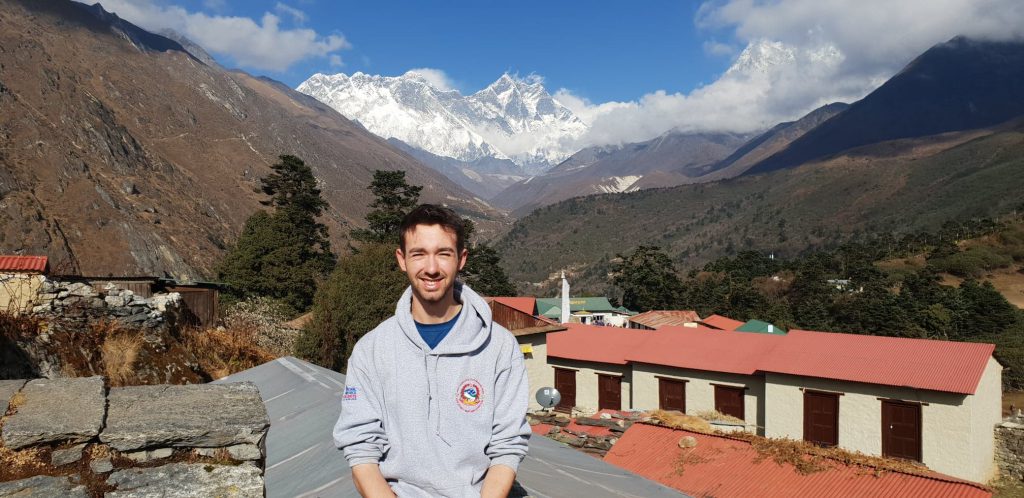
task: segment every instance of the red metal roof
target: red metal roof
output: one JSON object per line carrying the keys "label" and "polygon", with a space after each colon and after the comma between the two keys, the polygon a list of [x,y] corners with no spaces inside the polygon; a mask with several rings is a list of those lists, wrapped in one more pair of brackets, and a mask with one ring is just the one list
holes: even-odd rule
{"label": "red metal roof", "polygon": [[524,313],[532,316],[535,315],[535,310],[536,298],[532,297],[492,297],[493,300]]}
{"label": "red metal roof", "polygon": [[716,329],[734,331],[745,323],[744,322],[732,319],[719,315],[713,314],[700,321],[708,326]]}
{"label": "red metal roof", "polygon": [[989,344],[874,336],[838,333],[814,332],[794,330],[789,333],[777,348],[764,358],[761,367],[763,371],[841,380],[917,388],[974,395],[995,345]]}
{"label": "red metal roof", "polygon": [[48,260],[46,256],[14,256],[0,255],[0,271],[27,272],[32,272],[45,273],[47,268],[47,262]]}
{"label": "red metal roof", "polygon": [[547,336],[547,356],[552,357],[622,365],[626,364],[626,354],[636,348],[640,343],[654,335],[652,331],[571,323],[563,324],[568,330]]}
{"label": "red metal roof", "polygon": [[[643,424],[633,424],[605,456],[605,461],[693,496],[713,496],[717,498],[758,498],[790,497],[870,498],[909,497],[990,498],[992,493],[980,485],[935,473],[910,474],[893,471],[871,472],[862,467],[849,466],[836,461],[828,461],[830,469],[805,475],[800,474],[789,464],[778,464],[769,458],[761,458],[749,442],[724,437]],[[683,435],[697,438],[697,446],[686,450],[679,448],[678,442]]]}
{"label": "red metal roof", "polygon": [[656,333],[648,332],[649,338],[625,355],[628,361],[682,368],[750,375],[758,371],[760,362],[776,348],[786,337],[780,336],[716,330],[702,327],[697,328],[674,326],[659,328]]}
{"label": "red metal roof", "polygon": [[692,323],[697,322],[701,319],[696,312],[691,310],[652,310],[630,317],[628,321],[633,322],[655,329],[668,325],[682,325],[686,323]]}

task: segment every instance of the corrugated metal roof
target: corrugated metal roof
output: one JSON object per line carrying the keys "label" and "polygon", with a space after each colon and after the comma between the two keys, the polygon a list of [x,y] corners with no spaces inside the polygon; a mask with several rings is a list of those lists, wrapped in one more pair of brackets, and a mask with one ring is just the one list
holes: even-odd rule
{"label": "corrugated metal roof", "polygon": [[536,306],[536,298],[530,297],[492,297],[484,299],[491,299],[524,313],[530,315],[534,315]]}
{"label": "corrugated metal roof", "polygon": [[[351,472],[340,451],[334,447],[331,433],[340,411],[340,396],[344,387],[344,375],[322,368],[292,357],[285,357],[216,381],[220,383],[250,380],[258,386],[271,421],[266,443],[267,451],[265,477],[267,498],[360,497],[351,479]],[[675,491],[544,437],[531,438],[529,454],[520,466],[517,481],[531,496],[542,497],[585,496],[589,498],[667,498],[684,496]]]}
{"label": "corrugated metal roof", "polygon": [[25,272],[45,273],[47,269],[48,259],[46,256],[24,256],[0,255],[0,271]]}
{"label": "corrugated metal roof", "polygon": [[548,336],[548,356],[553,357],[621,365],[638,362],[672,367],[752,375],[759,371],[968,394],[974,393],[995,347],[991,344],[887,337],[823,332],[791,331],[787,335],[762,334],[673,326],[661,327],[658,332],[567,323],[568,331]]}
{"label": "corrugated metal roof", "polygon": [[719,330],[673,326],[667,326],[660,329],[655,333],[649,331],[647,340],[625,355],[628,361],[682,368],[750,375],[758,371],[762,358],[771,354],[772,350],[784,340],[784,336],[757,334]]}
{"label": "corrugated metal roof", "polygon": [[[717,498],[829,497],[834,498],[944,497],[955,498],[988,498],[993,494],[980,485],[934,473],[916,475],[887,471],[876,474],[861,467],[848,466],[836,461],[829,461],[830,469],[802,476],[789,464],[778,464],[769,458],[761,458],[748,442],[722,437],[643,424],[633,424],[605,456],[606,461],[695,496],[713,496]],[[681,449],[677,443],[683,435],[697,438],[697,445],[691,449]]]}
{"label": "corrugated metal roof", "polygon": [[725,317],[717,314],[713,314],[701,320],[701,322],[708,326],[716,329],[733,331],[744,324],[743,322]]}
{"label": "corrugated metal roof", "polygon": [[792,330],[761,364],[761,370],[772,372],[925,389],[965,394],[974,394],[994,349],[992,344],[932,340]]}
{"label": "corrugated metal roof", "polygon": [[587,325],[576,323],[565,323],[566,331],[555,334],[549,335],[547,339],[547,356],[552,357],[625,365],[627,353],[635,349],[645,340],[654,335],[651,331],[592,325]]}
{"label": "corrugated metal roof", "polygon": [[785,330],[770,323],[759,320],[750,320],[734,330],[740,332],[748,332],[770,334],[786,334]]}
{"label": "corrugated metal roof", "polygon": [[638,314],[630,318],[629,321],[633,322],[655,329],[668,325],[681,325],[698,322],[700,318],[696,312],[691,310],[653,310]]}
{"label": "corrugated metal roof", "polygon": [[[623,313],[620,309],[611,305],[610,301],[605,297],[570,297],[570,312],[578,312],[583,311],[592,312],[614,312]],[[549,317],[558,318],[561,308],[561,298],[536,298],[536,304],[538,313]]]}

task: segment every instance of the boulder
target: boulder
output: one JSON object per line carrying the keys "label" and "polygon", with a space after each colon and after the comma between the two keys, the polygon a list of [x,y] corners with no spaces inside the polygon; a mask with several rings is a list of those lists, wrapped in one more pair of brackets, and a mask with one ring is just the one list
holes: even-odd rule
{"label": "boulder", "polygon": [[116,471],[109,476],[106,482],[118,489],[105,495],[109,498],[146,498],[158,496],[163,498],[220,497],[245,497],[262,498],[264,494],[264,484],[260,469],[251,463],[234,466],[203,464],[174,463],[157,467],[128,469]]}
{"label": "boulder", "polygon": [[23,387],[27,380],[0,380],[0,417],[2,417],[7,411],[11,398]]}
{"label": "boulder", "polygon": [[36,476],[30,478],[7,482],[0,482],[0,497],[35,498],[50,498],[54,497],[71,498],[90,498],[85,486],[72,484],[67,477]]}
{"label": "boulder", "polygon": [[153,447],[223,447],[243,444],[260,445],[269,425],[267,413],[255,383],[183,385],[137,386],[110,389],[106,428],[100,436],[101,441],[120,451],[130,451]]}
{"label": "boulder", "polygon": [[683,449],[697,447],[698,441],[695,437],[691,436],[683,436],[678,442],[678,446]]}
{"label": "boulder", "polygon": [[105,409],[104,382],[100,376],[84,378],[52,379],[36,379],[28,382],[21,391],[23,399],[15,414],[7,418],[0,433],[4,445],[12,450],[36,444],[59,442],[79,443],[89,441],[97,436],[103,423]]}

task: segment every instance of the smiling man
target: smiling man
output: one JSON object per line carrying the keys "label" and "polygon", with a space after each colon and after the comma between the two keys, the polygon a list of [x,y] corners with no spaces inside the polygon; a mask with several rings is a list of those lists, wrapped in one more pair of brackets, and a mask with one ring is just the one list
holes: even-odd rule
{"label": "smiling man", "polygon": [[447,208],[425,204],[408,213],[400,227],[400,247],[395,251],[398,264],[411,283],[397,303],[395,315],[364,336],[356,345],[349,360],[341,412],[333,437],[350,465],[357,488],[364,497],[507,497],[518,467],[526,452],[530,429],[525,417],[528,401],[528,389],[522,353],[513,335],[492,320],[487,302],[455,278],[468,259],[462,218]]}

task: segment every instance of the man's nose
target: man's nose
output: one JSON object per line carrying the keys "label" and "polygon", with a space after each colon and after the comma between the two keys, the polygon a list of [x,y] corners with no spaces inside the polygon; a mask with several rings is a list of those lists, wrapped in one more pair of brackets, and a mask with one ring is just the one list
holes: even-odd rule
{"label": "man's nose", "polygon": [[426,258],[426,265],[424,271],[429,274],[434,274],[438,273],[440,269],[440,265],[437,257],[432,255]]}

